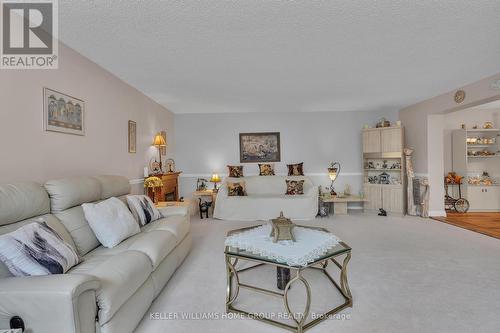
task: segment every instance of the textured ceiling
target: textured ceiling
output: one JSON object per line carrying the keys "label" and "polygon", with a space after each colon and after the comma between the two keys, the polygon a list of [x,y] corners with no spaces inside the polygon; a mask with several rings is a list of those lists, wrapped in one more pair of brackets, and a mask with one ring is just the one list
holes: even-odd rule
{"label": "textured ceiling", "polygon": [[59,0],[60,38],[68,45],[107,69],[176,113],[316,111],[337,111],[397,109],[448,91],[500,71],[500,1],[444,0],[402,1],[349,0],[339,1],[258,1],[252,0],[230,1],[123,1],[79,1]]}

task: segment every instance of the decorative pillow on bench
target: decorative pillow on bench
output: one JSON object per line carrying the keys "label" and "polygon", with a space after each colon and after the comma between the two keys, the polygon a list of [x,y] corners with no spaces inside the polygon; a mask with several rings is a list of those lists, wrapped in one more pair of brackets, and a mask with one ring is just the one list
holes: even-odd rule
{"label": "decorative pillow on bench", "polygon": [[259,168],[259,175],[262,176],[270,176],[275,175],[274,168],[274,164],[258,164]]}
{"label": "decorative pillow on bench", "polygon": [[118,198],[113,197],[98,203],[86,203],[82,205],[85,217],[96,237],[103,246],[109,248],[113,248],[114,247],[127,238],[140,232],[139,224],[138,224],[125,204]]}
{"label": "decorative pillow on bench", "polygon": [[246,196],[245,182],[243,180],[242,182],[234,183],[227,182],[228,192],[228,196]]}
{"label": "decorative pillow on bench", "polygon": [[144,195],[128,195],[126,198],[130,209],[134,217],[141,226],[143,226],[162,217],[160,211],[155,207],[153,202],[148,196]]}
{"label": "decorative pillow on bench", "polygon": [[227,165],[229,173],[229,177],[238,178],[243,177],[243,166],[235,166]]}
{"label": "decorative pillow on bench", "polygon": [[303,167],[303,162],[296,164],[287,164],[288,170],[288,176],[304,176]]}
{"label": "decorative pillow on bench", "polygon": [[73,248],[61,238],[59,234],[40,219],[42,221],[32,223],[25,225],[14,231],[0,236],[0,259],[14,276],[32,276],[56,274],[62,274],[68,271],[72,267],[79,263],[79,257]]}
{"label": "decorative pillow on bench", "polygon": [[289,195],[300,195],[304,194],[303,190],[304,184],[304,180],[286,180],[287,190],[286,194]]}

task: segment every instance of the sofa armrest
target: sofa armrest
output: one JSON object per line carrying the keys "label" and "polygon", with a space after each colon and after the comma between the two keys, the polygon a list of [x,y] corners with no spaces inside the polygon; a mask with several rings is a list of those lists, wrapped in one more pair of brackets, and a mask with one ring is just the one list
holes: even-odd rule
{"label": "sofa armrest", "polygon": [[18,316],[23,319],[27,332],[52,332],[85,333],[95,329],[96,305],[95,292],[100,284],[99,280],[95,277],[87,275],[70,274],[24,277],[15,277],[0,279],[0,329],[8,329],[11,316]]}
{"label": "sofa armrest", "polygon": [[158,209],[163,217],[165,218],[166,217],[180,215],[184,216],[185,215],[189,215],[189,208],[184,206],[167,206],[163,207],[158,207]]}

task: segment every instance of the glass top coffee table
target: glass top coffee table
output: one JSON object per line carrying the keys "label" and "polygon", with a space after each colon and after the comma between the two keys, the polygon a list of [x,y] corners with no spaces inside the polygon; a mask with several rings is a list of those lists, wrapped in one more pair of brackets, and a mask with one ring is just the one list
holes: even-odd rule
{"label": "glass top coffee table", "polygon": [[[331,248],[317,259],[304,266],[290,266],[285,263],[242,249],[230,246],[225,247],[225,256],[227,280],[226,299],[226,312],[244,315],[294,332],[301,333],[348,307],[352,307],[353,301],[347,279],[347,265],[351,257],[351,248],[345,243],[341,241],[337,245]],[[265,294],[282,298],[285,309],[295,324],[291,325],[268,318],[263,317],[235,307],[234,303],[238,297],[240,289],[246,289]],[[321,271],[336,289],[340,292],[344,299],[343,303],[320,315],[316,314],[314,319],[307,321],[310,311],[312,298],[310,285],[302,273],[307,269],[312,269]],[[240,282],[240,273],[268,264],[269,265],[292,271],[292,277],[286,285],[283,292],[279,292]],[[303,313],[292,313],[288,295],[291,286],[300,280],[306,289],[306,305]],[[338,282],[331,276],[327,269],[331,261],[340,273]],[[261,225],[229,231],[227,236],[246,231],[260,226]],[[240,261],[253,262],[252,266],[238,269],[237,266]],[[303,228],[307,228],[330,232],[326,229],[306,226],[299,226]]]}

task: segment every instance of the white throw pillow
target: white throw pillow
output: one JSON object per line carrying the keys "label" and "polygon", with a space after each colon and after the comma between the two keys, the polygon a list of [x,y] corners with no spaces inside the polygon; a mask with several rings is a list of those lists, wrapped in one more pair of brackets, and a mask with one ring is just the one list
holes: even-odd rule
{"label": "white throw pillow", "polygon": [[155,207],[153,202],[148,196],[144,195],[129,195],[126,197],[130,209],[135,218],[140,225],[143,226],[162,217],[160,211]]}
{"label": "white throw pillow", "polygon": [[25,225],[14,231],[0,236],[0,259],[14,276],[32,276],[56,274],[62,274],[68,271],[70,268],[79,263],[79,257],[73,248],[61,238],[59,234],[42,220],[40,222],[36,222]]}
{"label": "white throw pillow", "polygon": [[140,230],[139,226],[125,204],[117,198],[113,197],[98,203],[87,203],[82,205],[85,217],[99,242],[105,247],[112,248],[127,238],[141,231]]}

